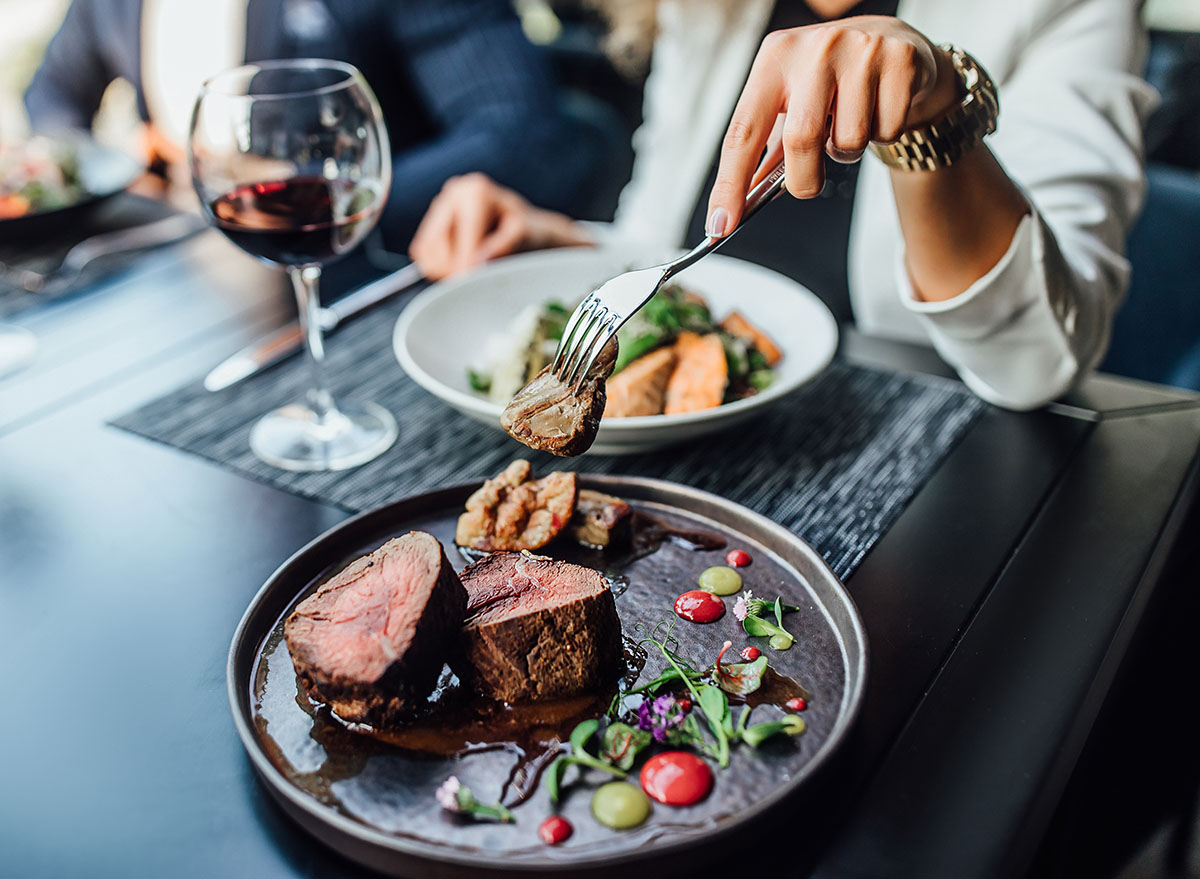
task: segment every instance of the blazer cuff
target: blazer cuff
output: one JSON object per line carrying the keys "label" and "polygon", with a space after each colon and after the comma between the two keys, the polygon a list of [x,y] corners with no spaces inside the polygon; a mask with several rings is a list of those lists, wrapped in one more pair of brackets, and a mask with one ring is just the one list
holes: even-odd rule
{"label": "blazer cuff", "polygon": [[906,262],[906,253],[903,247],[898,250],[895,271],[901,301],[908,310],[923,317],[927,326],[935,327],[939,333],[965,340],[984,338],[993,334],[1023,308],[1027,308],[1038,296],[1041,286],[1033,280],[1041,277],[1041,256],[1044,250],[1040,224],[1031,212],[1022,218],[1005,253],[991,269],[963,292],[949,299],[940,301],[924,301],[917,299]]}
{"label": "blazer cuff", "polygon": [[1006,408],[1024,410],[1044,405],[1065,392],[1078,376],[1080,366],[1051,303],[1046,281],[1046,230],[1035,210],[1021,220],[1002,259],[985,275],[960,294],[946,301],[927,302],[916,300],[901,248],[895,271],[903,305],[919,317],[938,353],[957,370],[964,383],[983,399]]}

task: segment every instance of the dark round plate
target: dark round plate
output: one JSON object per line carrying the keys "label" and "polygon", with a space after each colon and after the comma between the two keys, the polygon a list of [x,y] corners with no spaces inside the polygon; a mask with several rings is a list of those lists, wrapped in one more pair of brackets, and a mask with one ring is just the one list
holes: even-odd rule
{"label": "dark round plate", "polygon": [[[813,548],[792,533],[754,512],[705,492],[657,480],[581,475],[581,485],[623,497],[638,511],[678,529],[716,533],[755,558],[743,577],[755,594],[802,606],[784,620],[798,641],[790,651],[766,650],[765,639],[749,639],[731,611],[712,625],[678,622],[679,652],[702,668],[713,663],[722,642],[761,643],[774,670],[798,682],[811,694],[805,734],[751,749],[736,746],[729,769],[717,770],[713,794],[687,809],[656,805],[653,816],[638,829],[619,832],[602,827],[588,815],[593,778],[571,785],[560,809],[576,828],[567,843],[551,848],[539,842],[535,829],[552,808],[541,785],[515,812],[516,825],[465,822],[440,810],[433,793],[446,776],[457,775],[483,800],[495,801],[513,780],[517,759],[510,751],[481,748],[456,757],[431,757],[393,748],[347,731],[300,692],[281,631],[283,617],[298,600],[354,559],[406,530],[427,530],[441,541],[456,569],[466,563],[453,545],[454,525],[474,482],[402,500],[351,519],[306,545],[275,572],[252,601],[234,635],[227,666],[228,691],[236,727],[257,772],[281,806],[313,835],[354,860],[399,876],[455,876],[611,872],[648,860],[693,863],[730,834],[797,793],[845,738],[861,703],[868,650],[862,623],[847,592]],[[724,562],[725,550],[694,550],[668,541],[655,552],[614,569],[600,553],[548,546],[544,551],[623,575],[628,585],[615,601],[625,634],[672,618],[672,602],[679,593],[694,588],[700,570]],[[754,721],[769,719],[775,708],[761,707]],[[650,659],[641,679],[658,669]]]}
{"label": "dark round plate", "polygon": [[83,136],[64,138],[76,152],[82,193],[75,202],[55,209],[28,214],[18,217],[0,220],[0,239],[21,238],[28,235],[41,235],[67,228],[80,217],[127,188],[144,172],[144,168],[134,159],[119,151],[99,144]]}

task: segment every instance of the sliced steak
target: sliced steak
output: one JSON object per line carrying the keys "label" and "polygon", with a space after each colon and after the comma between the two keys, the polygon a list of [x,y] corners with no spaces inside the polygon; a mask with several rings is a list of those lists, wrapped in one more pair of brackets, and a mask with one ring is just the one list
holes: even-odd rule
{"label": "sliced steak", "polygon": [[576,473],[570,472],[554,472],[539,480],[530,480],[530,464],[522,458],[510,464],[500,475],[488,481],[468,498],[465,511],[458,519],[455,541],[461,546],[483,551],[528,550],[542,548],[568,525],[575,510],[578,490]]}
{"label": "sliced steak", "polygon": [[300,682],[313,698],[326,703],[344,720],[380,725],[402,718],[430,694],[465,617],[468,596],[435,537],[423,532],[412,532],[391,540],[367,556],[353,562],[299,604],[285,622],[285,636]]}
{"label": "sliced steak", "polygon": [[587,546],[602,549],[620,542],[628,537],[631,528],[632,508],[620,498],[593,490],[581,489],[578,494],[575,513],[570,522],[568,532],[573,539]]}
{"label": "sliced steak", "polygon": [[617,357],[617,343],[615,337],[603,350],[576,393],[552,374],[548,365],[512,399],[501,416],[501,425],[510,435],[530,448],[562,456],[576,456],[586,451],[595,439],[606,404],[605,380],[612,371]]}
{"label": "sliced steak", "polygon": [[621,656],[620,626],[612,594],[602,576],[595,570],[525,553],[499,552],[466,567],[461,577],[469,596],[468,619],[463,629],[463,655],[469,666],[460,672],[481,694],[508,702],[559,697],[598,687],[612,678]]}

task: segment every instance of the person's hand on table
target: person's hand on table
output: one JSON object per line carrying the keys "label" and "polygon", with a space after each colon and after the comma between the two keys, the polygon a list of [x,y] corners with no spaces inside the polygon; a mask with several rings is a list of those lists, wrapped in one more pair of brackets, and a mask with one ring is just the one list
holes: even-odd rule
{"label": "person's hand on table", "polygon": [[517,193],[496,183],[481,172],[450,178],[430,205],[410,244],[409,255],[428,279],[439,280],[492,259],[524,251],[566,246],[588,245],[594,243],[583,226],[564,215],[535,207]]}

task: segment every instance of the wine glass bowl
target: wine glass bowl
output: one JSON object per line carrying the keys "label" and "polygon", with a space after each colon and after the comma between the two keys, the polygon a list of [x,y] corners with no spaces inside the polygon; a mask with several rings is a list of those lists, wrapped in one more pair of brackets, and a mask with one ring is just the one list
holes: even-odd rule
{"label": "wine glass bowl", "polygon": [[263,417],[251,431],[251,448],[261,460],[288,470],[340,470],[367,462],[391,446],[397,435],[395,420],[385,409],[369,402],[335,402],[323,376],[324,349],[318,318],[320,268],[354,249],[376,225],[391,183],[390,146],[378,104],[366,81],[352,65],[320,58],[252,63],[217,75],[205,82],[194,108],[189,139],[189,159],[195,188],[207,218],[241,249],[265,262],[283,267],[293,282],[313,380],[305,403],[288,405]]}

